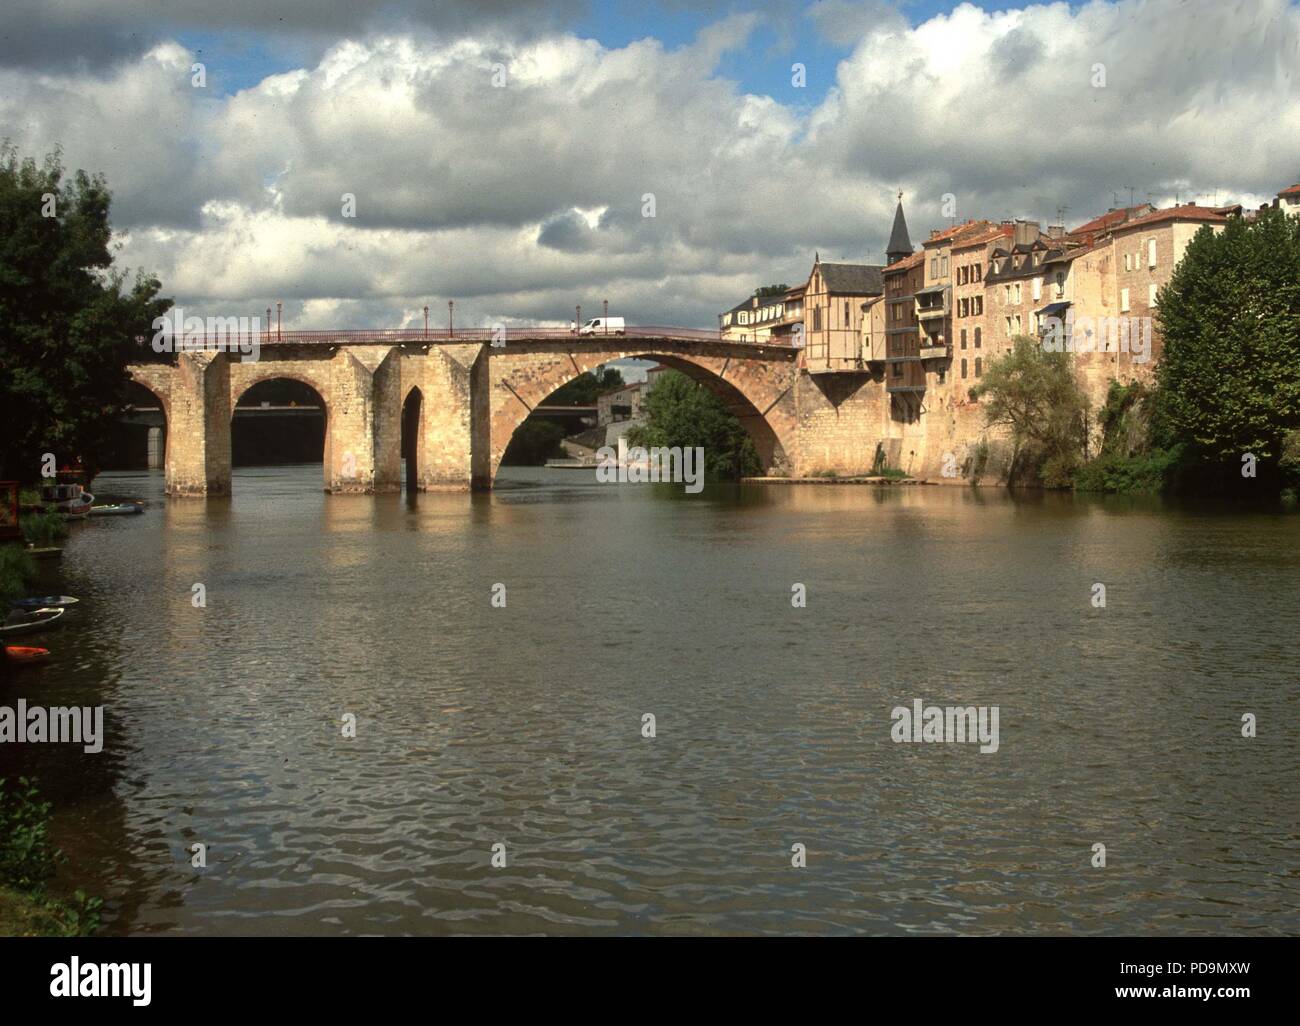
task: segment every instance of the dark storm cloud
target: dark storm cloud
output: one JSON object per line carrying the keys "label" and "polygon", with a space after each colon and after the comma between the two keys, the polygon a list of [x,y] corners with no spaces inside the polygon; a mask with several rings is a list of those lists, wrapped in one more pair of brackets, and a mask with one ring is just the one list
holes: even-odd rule
{"label": "dark storm cloud", "polygon": [[588,6],[584,0],[353,0],[110,0],[5,0],[4,20],[0,25],[0,66],[39,68],[81,67],[98,69],[140,56],[161,41],[184,31],[217,31],[254,34],[270,41],[292,39],[315,55],[340,38],[376,30],[430,29],[452,37],[491,29],[516,38],[548,31],[579,15]]}

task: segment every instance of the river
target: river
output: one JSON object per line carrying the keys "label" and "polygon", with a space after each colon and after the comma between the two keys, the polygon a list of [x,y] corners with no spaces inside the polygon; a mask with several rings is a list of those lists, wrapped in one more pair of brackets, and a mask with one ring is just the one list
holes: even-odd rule
{"label": "river", "polygon": [[[164,500],[160,472],[102,474],[94,490],[150,499],[146,515],[78,523],[49,586],[83,597],[62,630],[42,636],[54,660],[10,677],[5,702],[104,704],[108,736],[102,754],[59,745],[4,745],[0,773],[35,772],[56,809],[56,838],[70,856],[59,877],[105,897],[107,934],[788,933],[1295,934],[1300,928],[1300,800],[1297,795],[1300,628],[1300,516],[1235,509],[1198,510],[1155,499],[1092,498],[945,487],[717,486],[689,496],[678,486],[597,484],[591,471],[505,470],[494,493],[361,497],[322,494],[319,466],[236,469],[232,500]],[[999,750],[983,754],[977,744],[895,743],[890,711],[914,702],[998,707]],[[1242,737],[1244,713],[1257,717],[1257,737]],[[206,845],[206,868],[190,865],[195,843]],[[1094,583],[1106,584],[1106,607],[1093,606]],[[806,608],[791,605],[794,584],[806,587]]]}

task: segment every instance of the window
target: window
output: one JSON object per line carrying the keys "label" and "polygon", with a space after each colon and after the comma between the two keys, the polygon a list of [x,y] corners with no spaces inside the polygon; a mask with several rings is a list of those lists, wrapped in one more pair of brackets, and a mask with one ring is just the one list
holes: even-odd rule
{"label": "window", "polygon": [[[974,314],[978,316],[983,314],[983,296],[976,296],[974,302],[975,305]],[[977,334],[979,330],[977,327]]]}
{"label": "window", "polygon": [[1042,278],[1034,278],[1032,282],[1032,298],[1036,301],[1041,300],[1042,284]]}
{"label": "window", "polygon": [[903,367],[901,363],[897,362],[893,364],[893,369],[892,376],[897,379],[903,377]]}
{"label": "window", "polygon": [[940,258],[940,277],[947,277],[949,272],[949,258],[945,255]]}
{"label": "window", "polygon": [[1021,316],[1017,313],[1014,317],[1014,328],[1017,335],[1021,333],[1022,327]]}
{"label": "window", "polygon": [[822,330],[822,311],[820,306],[816,306],[813,311],[813,332],[819,332]]}
{"label": "window", "polygon": [[977,379],[982,373],[981,358],[977,356],[974,361],[974,375]]}
{"label": "window", "polygon": [[1157,243],[1155,238],[1148,240],[1148,264],[1151,269],[1157,267],[1157,257],[1156,255]]}
{"label": "window", "polygon": [[939,260],[937,256],[933,256],[931,260],[931,277],[936,279],[939,275]]}
{"label": "window", "polygon": [[981,328],[977,326],[974,330],[974,348],[977,349],[981,348]]}
{"label": "window", "polygon": [[961,298],[958,303],[958,317],[966,317],[968,314],[968,299],[964,298]]}
{"label": "window", "polygon": [[1130,308],[1130,290],[1126,288],[1121,289],[1120,302],[1120,312],[1128,312]]}
{"label": "window", "polygon": [[1010,305],[1011,301],[1011,286],[1007,283],[1004,287],[1004,305]]}
{"label": "window", "polygon": [[1158,305],[1158,287],[1156,283],[1149,284],[1148,305],[1153,307]]}
{"label": "window", "polygon": [[1022,301],[1022,292],[1020,283],[1016,283],[1014,287],[1014,301],[1018,306]]}
{"label": "window", "polygon": [[1012,330],[1012,318],[1008,315],[1004,317],[1005,325],[1005,334],[1010,337]]}
{"label": "window", "polygon": [[1124,258],[1124,267],[1125,271],[1131,271],[1131,258],[1129,253],[1125,253]]}
{"label": "window", "polygon": [[938,383],[943,384],[945,380],[945,371],[941,369],[938,372]]}
{"label": "window", "polygon": [[975,265],[974,268],[975,275],[974,278],[976,282],[980,282],[982,279],[982,265]]}
{"label": "window", "polygon": [[966,329],[961,329],[960,334],[960,348],[964,351],[967,347],[967,333]]}
{"label": "window", "polygon": [[967,376],[967,360],[963,357],[960,362],[961,366],[961,378],[966,380]]}
{"label": "window", "polygon": [[1065,276],[1063,272],[1056,272],[1056,294],[1057,298],[1061,298],[1064,294],[1064,284]]}
{"label": "window", "polygon": [[847,299],[844,303],[844,327],[851,327],[851,320],[850,303]]}

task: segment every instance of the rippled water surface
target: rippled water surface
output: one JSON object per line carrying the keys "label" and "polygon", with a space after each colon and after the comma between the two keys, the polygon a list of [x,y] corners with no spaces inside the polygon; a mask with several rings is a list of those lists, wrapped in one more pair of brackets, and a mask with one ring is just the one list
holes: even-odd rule
{"label": "rippled water surface", "polygon": [[[106,705],[109,742],[100,756],[60,746],[3,746],[0,773],[36,772],[56,805],[58,838],[71,857],[61,875],[108,899],[108,932],[220,934],[403,933],[1295,933],[1300,927],[1297,670],[1300,647],[1300,516],[944,488],[722,487],[694,497],[664,486],[598,486],[589,472],[516,471],[491,495],[332,497],[320,492],[320,467],[236,470],[233,500],[164,500],[158,473],[102,475],[94,490],[151,498],[147,515],[78,524],[50,587],[84,596],[65,629],[44,636],[55,660],[9,679],[6,700]],[[913,701],[1000,707],[1001,748],[892,742],[890,710]],[[191,869],[189,847],[208,845],[208,868]],[[1258,738],[1240,737],[1244,712],[1258,717]],[[808,608],[791,608],[793,583],[807,585]],[[1107,608],[1090,605],[1094,582],[1107,584]],[[807,845],[807,868],[791,868],[793,844]],[[506,845],[507,868],[491,868],[493,844]],[[506,609],[489,604],[495,582],[506,585]],[[343,714],[356,714],[358,737],[342,737]],[[657,738],[641,737],[643,714],[656,716]],[[1107,867],[1090,865],[1095,843],[1106,844]],[[191,605],[193,584],[206,586],[206,609]]]}

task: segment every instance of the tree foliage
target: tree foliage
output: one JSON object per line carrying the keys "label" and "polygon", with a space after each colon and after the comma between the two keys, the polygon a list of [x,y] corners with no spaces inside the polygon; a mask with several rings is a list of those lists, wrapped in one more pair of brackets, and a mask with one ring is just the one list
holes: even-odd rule
{"label": "tree foliage", "polygon": [[662,375],[642,401],[642,411],[647,423],[629,430],[628,439],[631,445],[671,447],[701,446],[704,450],[706,478],[713,480],[732,480],[761,473],[761,464],[756,447],[739,420],[727,410],[720,399],[706,388],[679,372],[673,371]]}
{"label": "tree foliage", "polygon": [[626,386],[620,369],[613,367],[602,367],[593,372],[585,372],[563,386],[550,395],[545,402],[554,405],[594,405],[600,395]]}
{"label": "tree foliage", "polygon": [[984,400],[987,424],[1005,425],[1010,429],[1016,452],[1012,470],[1013,476],[1031,475],[1052,487],[1068,485],[1083,456],[1086,438],[1087,399],[1075,380],[1071,363],[1072,353],[1045,351],[1039,341],[1023,334],[1014,338],[1012,351],[991,362],[979,383],[969,391],[973,398]]}
{"label": "tree foliage", "polygon": [[1205,227],[1196,234],[1160,296],[1159,319],[1165,346],[1157,371],[1158,391],[1157,426],[1165,445],[1184,443],[1195,460],[1234,463],[1247,451],[1264,460],[1276,460],[1282,453],[1284,436],[1300,427],[1300,219],[1270,208],[1262,211],[1253,223],[1233,217],[1219,234]]}
{"label": "tree foliage", "polygon": [[159,298],[160,282],[139,272],[130,287],[125,286],[126,272],[113,266],[109,217],[110,195],[103,177],[79,171],[67,182],[57,150],[39,166],[31,159],[22,159],[9,143],[0,144],[0,474],[32,482],[39,476],[41,454],[52,451],[60,465],[80,458],[92,470],[124,403],[127,363],[152,351],[135,340],[151,333],[153,319],[168,310],[171,301]]}

